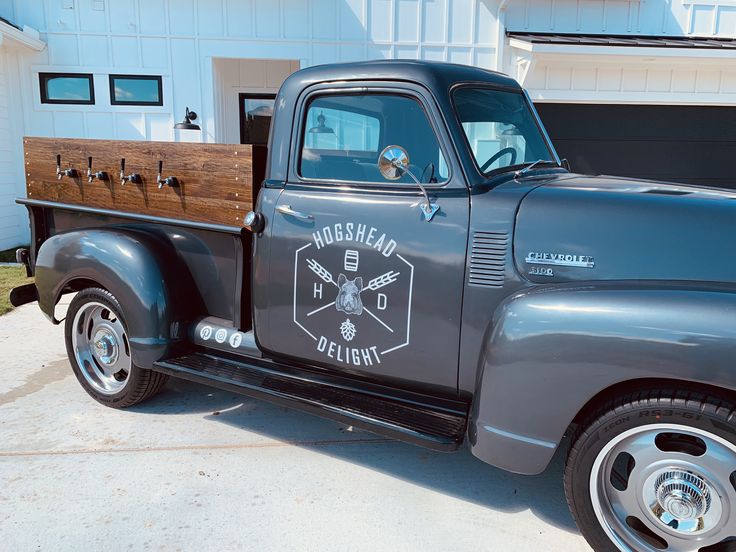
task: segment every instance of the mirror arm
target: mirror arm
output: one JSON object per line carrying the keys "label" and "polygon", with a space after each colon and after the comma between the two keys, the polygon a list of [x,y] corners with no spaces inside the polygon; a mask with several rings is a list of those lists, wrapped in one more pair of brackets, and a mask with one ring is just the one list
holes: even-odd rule
{"label": "mirror arm", "polygon": [[427,190],[411,171],[400,166],[396,168],[398,168],[403,174],[408,174],[415,183],[421,190],[424,196],[426,201],[426,205],[430,205],[430,201]]}
{"label": "mirror arm", "polygon": [[403,174],[408,174],[413,181],[420,189],[424,195],[425,203],[419,205],[421,211],[426,222],[430,222],[434,216],[440,209],[439,205],[431,202],[427,190],[416,176],[409,169],[409,160],[407,152],[402,147],[395,145],[390,145],[385,147],[379,155],[378,160],[378,168],[383,177],[391,181],[399,180]]}
{"label": "mirror arm", "polygon": [[439,209],[439,205],[431,203],[427,190],[415,175],[407,168],[401,165],[401,164],[398,160],[394,160],[393,164],[401,173],[409,175],[414,182],[421,190],[424,196],[426,202],[421,208],[427,222],[431,221],[433,217]]}

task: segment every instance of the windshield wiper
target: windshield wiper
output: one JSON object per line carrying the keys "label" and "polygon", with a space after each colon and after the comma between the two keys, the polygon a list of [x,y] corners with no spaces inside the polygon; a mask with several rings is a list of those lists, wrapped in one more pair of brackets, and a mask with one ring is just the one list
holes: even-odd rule
{"label": "windshield wiper", "polygon": [[537,166],[541,164],[551,164],[559,166],[557,162],[555,161],[543,159],[538,159],[530,164],[514,172],[514,178],[516,179],[524,175]]}

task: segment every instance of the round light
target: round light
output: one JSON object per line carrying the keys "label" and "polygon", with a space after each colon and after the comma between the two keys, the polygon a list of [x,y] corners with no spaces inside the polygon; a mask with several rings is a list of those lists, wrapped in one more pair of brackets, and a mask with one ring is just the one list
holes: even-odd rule
{"label": "round light", "polygon": [[244,223],[250,228],[253,233],[259,233],[262,231],[264,224],[264,219],[262,214],[254,211],[250,211],[245,215],[244,219]]}

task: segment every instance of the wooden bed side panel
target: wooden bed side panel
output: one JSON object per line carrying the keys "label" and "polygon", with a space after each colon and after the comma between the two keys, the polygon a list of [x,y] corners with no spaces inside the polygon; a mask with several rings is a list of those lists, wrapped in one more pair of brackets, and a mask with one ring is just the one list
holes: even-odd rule
{"label": "wooden bed side panel", "polygon": [[[254,183],[254,156],[266,156],[263,149],[241,144],[214,144],[24,137],[27,198],[97,208],[242,228],[244,215],[253,208],[257,187]],[[175,176],[179,183],[179,188],[157,187],[158,161],[163,161],[162,177]],[[56,176],[56,156],[61,154],[61,169],[74,168],[79,173],[76,178],[64,177],[59,181]],[[92,157],[92,171],[106,171],[110,179],[106,181],[87,181],[88,157]],[[125,158],[125,174],[138,173],[143,181],[139,184],[128,182],[122,185],[120,179],[120,162]],[[264,161],[259,157],[255,161],[256,173]]]}

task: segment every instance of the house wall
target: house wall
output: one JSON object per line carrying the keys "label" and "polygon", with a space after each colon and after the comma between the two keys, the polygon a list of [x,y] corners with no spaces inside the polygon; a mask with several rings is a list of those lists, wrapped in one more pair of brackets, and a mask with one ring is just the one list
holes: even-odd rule
{"label": "house wall", "polygon": [[509,0],[506,21],[509,30],[518,31],[571,33],[601,33],[610,34],[723,36],[733,38],[736,34],[736,1],[731,0],[542,0]]}
{"label": "house wall", "polygon": [[276,94],[280,86],[286,77],[300,68],[300,60],[268,60],[219,58],[213,60],[214,78],[216,93],[215,103],[216,111],[216,137],[218,142],[227,143],[240,143],[240,112],[239,93],[261,93]]}
{"label": "house wall", "polygon": [[0,251],[29,241],[28,221],[25,209],[14,203],[15,198],[25,194],[25,183],[22,145],[20,140],[21,132],[20,102],[19,91],[15,84],[19,78],[19,52],[11,45],[3,45],[0,49]]}
{"label": "house wall", "polygon": [[[505,70],[521,82],[535,101],[579,103],[618,103],[688,105],[736,105],[736,56],[712,57],[712,51],[702,50],[675,57],[663,49],[652,49],[644,55],[634,55],[631,48],[614,49],[594,46],[584,52],[578,49],[574,55],[542,53],[529,54],[512,47],[507,48],[504,62]],[[514,31],[668,36],[736,37],[736,0],[616,0],[594,1],[562,0],[510,0],[505,17],[507,29]]]}
{"label": "house wall", "polygon": [[[233,135],[232,118],[225,126],[225,101],[233,102],[220,93],[232,83],[217,81],[219,59],[287,60],[299,66],[377,58],[424,58],[493,67],[495,62],[496,27],[492,23],[493,3],[482,0],[23,0],[0,0],[0,15],[18,25],[29,25],[39,30],[48,47],[41,53],[28,52],[19,58],[19,73],[14,83],[22,100],[12,144],[0,140],[0,149],[18,148],[22,134],[41,136],[193,141],[232,141]],[[41,105],[37,72],[92,72],[94,74],[96,105]],[[163,75],[163,107],[110,106],[107,77],[110,73]],[[12,197],[23,194],[23,185],[13,190],[0,184],[0,248],[11,247],[29,239],[24,209],[10,203]],[[202,132],[175,131],[172,126],[183,118],[186,106],[198,113]],[[4,229],[21,219],[20,234]],[[7,178],[2,171],[4,150],[0,152],[0,179]],[[22,161],[16,158],[16,170],[22,175]]]}
{"label": "house wall", "polygon": [[579,57],[567,59],[563,56],[540,57],[523,83],[535,101],[577,103],[614,103],[670,105],[736,105],[736,60],[702,60],[699,64],[688,58],[663,60],[656,58],[623,60],[602,58],[594,59]]}
{"label": "house wall", "polygon": [[[12,64],[0,59],[0,88],[14,88],[17,107],[6,108],[10,92],[0,90],[0,249],[28,239],[24,210],[9,203],[10,198],[23,193],[20,141],[23,134],[43,136],[192,141],[234,141],[233,95],[252,84],[234,80],[235,60],[281,60],[292,68],[332,62],[382,58],[417,58],[447,61],[499,69],[524,80],[536,101],[631,101],[674,102],[700,101],[729,105],[736,97],[736,74],[729,65],[700,64],[689,58],[661,67],[657,64],[630,60],[624,68],[621,61],[598,57],[599,49],[587,59],[536,56],[531,62],[504,41],[505,30],[670,35],[736,36],[736,0],[190,0],[0,0],[0,15],[18,25],[37,28],[48,46],[44,51],[13,54]],[[95,80],[96,106],[41,105],[38,80],[39,71],[92,72]],[[154,74],[163,76],[163,107],[110,106],[107,75],[111,73]],[[197,112],[202,132],[175,131],[172,126],[183,118],[186,106]],[[274,82],[267,81],[262,89],[273,89]],[[10,229],[20,220],[20,231]]]}
{"label": "house wall", "polygon": [[[28,104],[24,110],[24,129],[28,134],[79,137],[107,137],[124,139],[177,140],[192,139],[191,133],[176,133],[171,126],[182,117],[187,106],[199,113],[203,134],[196,139],[213,142],[217,140],[214,71],[213,58],[227,58],[298,60],[302,67],[322,63],[390,57],[437,59],[493,67],[495,38],[489,3],[482,0],[287,0],[277,1],[255,0],[0,0],[0,15],[20,25],[30,25],[41,31],[49,46],[44,52],[24,57],[21,87]],[[52,106],[39,104],[38,71],[90,71],[95,74],[96,106]],[[110,106],[107,73],[162,74],[164,87],[164,107],[150,108]]]}

